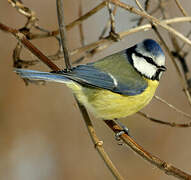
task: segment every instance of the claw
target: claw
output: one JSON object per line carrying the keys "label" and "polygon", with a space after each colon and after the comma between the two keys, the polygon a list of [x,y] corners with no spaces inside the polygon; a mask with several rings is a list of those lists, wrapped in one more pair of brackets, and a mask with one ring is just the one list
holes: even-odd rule
{"label": "claw", "polygon": [[119,132],[115,134],[115,138],[118,142],[118,145],[123,145],[123,142],[120,137],[121,135],[127,133],[123,130],[119,131]]}
{"label": "claw", "polygon": [[125,134],[125,131],[122,130],[118,132],[115,134],[115,139],[118,141],[122,140],[120,138],[120,136],[123,134]]}
{"label": "claw", "polygon": [[[119,132],[121,136],[123,134],[125,133],[129,136],[130,136],[129,131],[129,129],[119,121],[117,120],[119,119],[115,119],[115,122],[122,128],[122,132],[124,133],[121,134],[121,131]],[[117,134],[118,134],[118,133],[117,132]]]}

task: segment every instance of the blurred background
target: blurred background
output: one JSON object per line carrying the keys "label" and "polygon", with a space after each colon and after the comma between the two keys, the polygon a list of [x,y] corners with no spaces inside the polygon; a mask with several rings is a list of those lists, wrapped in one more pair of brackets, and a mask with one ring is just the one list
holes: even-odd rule
{"label": "blurred background", "polygon": [[[20,78],[13,72],[12,61],[12,56],[13,50],[17,42],[15,38],[10,35],[0,31],[0,144],[0,180],[50,180],[99,179],[114,179],[95,149],[88,134],[87,130],[76,104],[71,91],[61,84],[49,83],[37,86],[33,84],[26,86]],[[190,128],[172,128],[151,122],[137,115],[134,115],[121,121],[130,129],[131,136],[148,151],[164,160],[185,171],[191,173],[191,142],[190,140],[191,132]],[[104,143],[104,147],[107,152],[125,179],[140,179],[144,180],[153,179],[157,180],[161,179],[166,180],[170,180],[175,178],[166,175],[158,169],[145,161],[134,153],[125,145],[119,146],[114,137],[114,135],[111,131],[102,121],[91,116],[98,136]],[[181,84],[174,68],[168,56],[167,59],[167,66],[168,70],[163,76],[156,94],[172,104],[190,114],[190,107],[182,90]],[[28,0],[24,1],[25,5],[35,11],[39,20],[39,25],[46,29],[53,30],[57,29],[56,2],[51,0],[41,1]],[[106,8],[84,22],[83,27],[86,44],[96,41],[108,19],[108,13]],[[143,111],[156,118],[167,121],[185,122],[189,120],[154,99]],[[96,60],[117,51],[124,49],[141,41],[146,38],[152,38],[158,40],[152,31],[140,32],[129,36],[96,55],[92,60]],[[0,22],[15,28],[21,28],[26,21],[6,0],[0,2]],[[136,25],[135,21],[136,16],[118,8],[116,16],[117,27],[117,31],[124,31]],[[79,1],[73,0],[64,0],[65,18],[66,25],[79,17]],[[51,54],[55,53],[58,47],[55,39],[49,38],[31,41],[46,54]],[[77,26],[68,32],[68,39],[70,50],[80,47],[79,28]],[[87,12],[100,3],[102,1],[82,0],[82,5],[83,13]],[[182,16],[173,1],[171,0],[167,6],[169,17]],[[189,31],[189,27],[185,23],[174,26],[181,32],[185,33]],[[29,67],[32,69],[40,69],[46,71],[50,70],[40,62],[38,65]],[[23,58],[28,59],[36,59],[33,55],[26,50],[23,50]],[[182,4],[189,13],[190,5],[189,1],[183,0]],[[168,34],[164,30],[160,29],[167,43],[169,42]],[[58,64],[62,67],[65,64],[61,60]],[[133,5],[132,1],[125,1]]]}

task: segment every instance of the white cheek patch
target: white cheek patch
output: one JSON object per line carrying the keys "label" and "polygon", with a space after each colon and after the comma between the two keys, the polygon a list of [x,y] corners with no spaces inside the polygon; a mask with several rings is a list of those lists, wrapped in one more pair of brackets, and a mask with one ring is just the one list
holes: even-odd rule
{"label": "white cheek patch", "polygon": [[144,58],[136,56],[133,52],[132,57],[134,66],[137,70],[138,71],[142,74],[149,78],[153,78],[151,77],[155,76],[157,69],[158,68],[154,65],[147,62]]}
{"label": "white cheek patch", "polygon": [[150,52],[145,51],[144,48],[143,44],[141,43],[142,44],[138,44],[136,50],[136,51],[144,56],[152,58],[154,61],[155,59],[155,63],[159,66],[164,66],[165,64],[165,56],[162,54],[158,54],[160,55],[155,56]]}
{"label": "white cheek patch", "polygon": [[164,66],[165,64],[165,56],[164,55],[160,55],[156,57],[156,61],[158,66]]}

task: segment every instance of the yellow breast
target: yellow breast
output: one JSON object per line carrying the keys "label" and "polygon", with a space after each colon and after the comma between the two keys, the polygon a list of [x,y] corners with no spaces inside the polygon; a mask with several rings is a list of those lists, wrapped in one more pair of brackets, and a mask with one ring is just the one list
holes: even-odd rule
{"label": "yellow breast", "polygon": [[148,87],[141,94],[132,96],[121,95],[107,90],[95,88],[89,88],[83,87],[76,83],[68,84],[68,87],[72,89],[75,95],[82,104],[86,106],[86,108],[90,110],[95,116],[105,119],[107,119],[122,118],[133,114],[139,111],[140,110],[149,103],[153,96],[157,87],[159,82],[155,80],[156,81],[146,79],[148,83]]}

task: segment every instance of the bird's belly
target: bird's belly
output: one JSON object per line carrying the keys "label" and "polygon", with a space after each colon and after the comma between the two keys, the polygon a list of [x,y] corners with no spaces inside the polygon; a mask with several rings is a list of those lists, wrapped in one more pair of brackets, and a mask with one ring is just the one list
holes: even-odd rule
{"label": "bird's belly", "polygon": [[94,88],[90,88],[82,87],[78,85],[68,87],[72,88],[74,93],[80,102],[86,106],[86,108],[90,110],[94,115],[103,119],[107,119],[122,118],[133,114],[139,111],[140,110],[149,103],[153,96],[158,85],[158,81],[150,81],[152,82],[148,82],[148,86],[143,93],[139,94],[140,95],[128,96],[115,93],[114,93],[108,90]]}

